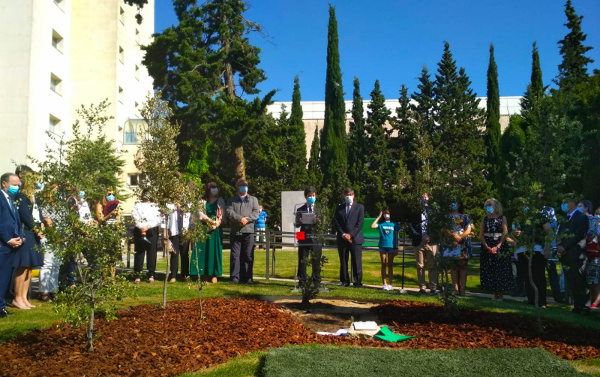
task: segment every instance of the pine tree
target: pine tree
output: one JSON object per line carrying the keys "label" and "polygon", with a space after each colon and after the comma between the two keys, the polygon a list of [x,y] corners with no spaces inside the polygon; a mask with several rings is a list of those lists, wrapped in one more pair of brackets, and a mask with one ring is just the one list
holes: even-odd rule
{"label": "pine tree", "polygon": [[364,183],[365,201],[366,211],[372,215],[383,209],[386,204],[386,194],[390,192],[390,188],[394,182],[393,177],[393,169],[391,153],[387,146],[386,131],[386,127],[390,121],[391,112],[385,105],[385,98],[380,89],[380,85],[379,80],[376,80],[371,95],[371,101],[368,106],[368,113],[366,124],[366,130],[368,135],[365,145],[365,160],[367,168],[366,173],[367,180]]}
{"label": "pine tree", "polygon": [[[182,131],[178,141],[180,149],[180,160],[183,165],[209,166],[212,180],[220,174],[224,181],[231,185],[237,178],[245,176],[245,165],[243,145],[249,125],[224,114],[230,111],[242,111],[248,113],[253,104],[239,98],[241,93],[258,94],[257,84],[266,79],[263,70],[258,67],[260,49],[251,44],[247,35],[251,32],[260,31],[260,25],[247,20],[243,17],[248,5],[241,0],[214,0],[200,4],[195,0],[175,0],[173,5],[180,24],[168,28],[156,35],[152,43],[143,47],[146,53],[143,61],[154,80],[155,89],[160,89],[173,110],[175,119],[182,123]],[[205,157],[210,161],[193,161]],[[224,123],[223,118],[229,118],[232,122]],[[215,120],[221,120],[217,126]],[[251,117],[242,116],[245,120]]]}
{"label": "pine tree", "polygon": [[515,182],[510,179],[511,177],[509,173],[515,171],[518,167],[526,137],[523,129],[527,122],[523,116],[519,115],[512,115],[508,126],[501,137],[499,146],[500,154],[500,167],[499,172],[503,178],[499,189],[501,201],[506,204],[515,197]]}
{"label": "pine tree", "polygon": [[[333,195],[340,195],[347,182],[346,128],[345,123],[346,118],[344,96],[342,84],[342,75],[340,67],[340,60],[338,46],[338,36],[337,23],[334,6],[329,5],[329,14],[326,79],[325,88],[325,115],[321,141],[321,168],[324,180],[321,184],[331,187]],[[329,201],[334,205],[336,201]]]}
{"label": "pine tree", "polygon": [[494,188],[498,188],[500,183],[501,178],[499,175],[499,144],[501,135],[500,116],[500,96],[499,92],[497,67],[494,56],[494,47],[491,43],[490,48],[489,64],[487,74],[487,98],[486,121],[486,137],[487,157],[486,162],[489,168],[489,177],[493,183]]}
{"label": "pine tree", "polygon": [[582,30],[581,26],[583,17],[577,15],[573,6],[571,0],[567,0],[565,7],[565,14],[567,18],[567,22],[565,25],[570,31],[564,38],[558,42],[563,59],[558,68],[559,72],[555,81],[562,90],[569,90],[573,88],[578,84],[586,80],[588,76],[587,71],[587,65],[594,62],[594,60],[584,55],[593,48],[589,46],[584,46],[587,36]]}
{"label": "pine tree", "polygon": [[360,190],[364,181],[365,165],[365,138],[366,140],[363,100],[360,91],[360,86],[359,79],[355,76],[354,81],[352,112],[352,121],[350,122],[348,146],[348,174],[350,185],[354,188],[357,202],[363,200]]}
{"label": "pine tree", "polygon": [[420,92],[411,94],[411,99],[416,103],[410,107],[419,122],[430,135],[434,132],[435,128],[434,115],[435,97],[434,88],[435,83],[432,81],[428,70],[426,66],[423,66],[420,77],[418,78],[419,82],[417,87]]}
{"label": "pine tree", "polygon": [[442,190],[446,194],[462,197],[465,207],[474,209],[475,218],[483,215],[482,211],[478,210],[485,199],[490,193],[491,183],[485,179],[487,173],[484,163],[486,153],[484,136],[482,130],[484,126],[484,111],[478,108],[479,100],[470,87],[471,83],[463,67],[458,69],[450,51],[449,44],[445,41],[444,52],[438,66],[434,88],[435,100],[435,125],[432,137],[433,146],[432,161],[433,165],[437,170],[437,181],[449,185],[445,188],[439,187],[433,189]]}
{"label": "pine tree", "polygon": [[308,166],[308,182],[315,187],[321,187],[322,176],[319,165],[320,152],[319,130],[317,125],[315,125],[315,130],[312,143],[311,144],[310,156]]}

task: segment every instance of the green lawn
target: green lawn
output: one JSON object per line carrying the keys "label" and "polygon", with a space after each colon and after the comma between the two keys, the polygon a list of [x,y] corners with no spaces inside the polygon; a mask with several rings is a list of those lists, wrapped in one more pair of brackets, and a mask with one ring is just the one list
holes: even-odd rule
{"label": "green lawn", "polygon": [[595,369],[590,362],[585,364],[578,362],[570,363],[557,358],[548,352],[541,349],[512,349],[398,350],[309,345],[307,346],[294,346],[272,349],[267,352],[257,352],[231,360],[227,363],[204,371],[182,375],[187,377],[200,376],[210,377],[223,376],[237,377],[248,376],[280,377],[301,375],[334,377],[349,375],[349,369],[356,376],[521,376],[581,376],[585,373],[597,373],[600,369],[596,363]]}
{"label": "green lawn", "polygon": [[[280,278],[294,279],[297,267],[298,254],[296,249],[288,249],[284,250],[278,249],[275,254],[275,277]],[[377,251],[363,251],[363,284],[381,285],[380,257]],[[339,259],[337,250],[329,249],[324,249],[323,254],[329,259],[322,271],[322,280],[339,281]],[[404,283],[405,287],[418,287],[416,273],[416,265],[413,251],[407,251],[405,255],[405,262]],[[475,258],[469,262],[469,274],[467,282],[467,291],[474,292],[480,292],[479,265],[479,259]],[[255,249],[254,276],[264,277],[266,273],[266,252],[262,249]],[[396,288],[401,286],[402,272],[402,253],[394,259],[394,279],[393,284]],[[229,250],[223,252],[223,272],[228,275],[229,263]],[[160,258],[157,264],[157,270],[164,271],[166,266],[166,261]],[[269,272],[272,272],[272,253],[271,256]]]}

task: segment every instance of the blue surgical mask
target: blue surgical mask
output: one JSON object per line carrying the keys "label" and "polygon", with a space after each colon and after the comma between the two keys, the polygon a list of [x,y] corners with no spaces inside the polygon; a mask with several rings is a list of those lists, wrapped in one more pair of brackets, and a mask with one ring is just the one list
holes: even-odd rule
{"label": "blue surgical mask", "polygon": [[316,197],[312,196],[309,196],[307,199],[307,203],[311,205],[313,205],[316,201]]}
{"label": "blue surgical mask", "polygon": [[19,189],[19,185],[11,185],[7,190],[9,194],[14,195],[18,193]]}
{"label": "blue surgical mask", "polygon": [[491,214],[494,212],[494,207],[492,205],[488,205],[487,207],[486,205],[486,213]]}
{"label": "blue surgical mask", "polygon": [[457,203],[451,203],[450,205],[450,209],[451,211],[455,211],[459,208],[458,207]]}
{"label": "blue surgical mask", "polygon": [[85,191],[81,190],[78,195],[79,195],[79,198],[84,198],[85,196]]}
{"label": "blue surgical mask", "polygon": [[108,202],[113,201],[115,200],[115,196],[113,195],[108,195],[107,194],[106,199]]}
{"label": "blue surgical mask", "polygon": [[577,208],[576,206],[576,210],[582,213],[584,213],[584,212],[583,208],[578,206]]}
{"label": "blue surgical mask", "polygon": [[388,214],[384,214],[384,219],[386,220],[390,220],[390,215]]}
{"label": "blue surgical mask", "polygon": [[561,210],[566,213],[568,212],[568,203],[562,203],[561,206]]}
{"label": "blue surgical mask", "polygon": [[243,185],[245,186],[240,186],[239,188],[239,192],[242,194],[246,194],[248,191],[248,186]]}
{"label": "blue surgical mask", "polygon": [[42,182],[37,182],[36,185],[36,189],[38,190],[42,190],[44,187],[44,183]]}
{"label": "blue surgical mask", "polygon": [[346,204],[347,204],[351,205],[353,202],[353,196],[349,195],[347,195],[346,197],[345,195],[345,200]]}
{"label": "blue surgical mask", "polygon": [[600,221],[600,215],[595,215],[594,218],[599,221]]}

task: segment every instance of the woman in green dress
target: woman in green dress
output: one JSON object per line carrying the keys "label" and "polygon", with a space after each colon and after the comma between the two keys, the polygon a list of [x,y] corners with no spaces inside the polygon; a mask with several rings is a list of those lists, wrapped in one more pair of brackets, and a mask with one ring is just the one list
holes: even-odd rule
{"label": "woman in green dress", "polygon": [[222,276],[222,229],[221,225],[223,216],[225,212],[225,203],[223,199],[219,197],[219,188],[216,182],[209,182],[205,188],[204,198],[206,201],[206,214],[201,214],[200,221],[208,223],[210,229],[209,238],[203,242],[196,242],[192,251],[190,271],[190,275],[197,275],[201,276],[203,280],[217,283],[217,277]]}

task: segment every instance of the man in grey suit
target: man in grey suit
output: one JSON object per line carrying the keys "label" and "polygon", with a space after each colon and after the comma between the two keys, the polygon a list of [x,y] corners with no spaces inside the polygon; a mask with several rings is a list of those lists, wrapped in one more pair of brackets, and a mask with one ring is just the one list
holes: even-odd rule
{"label": "man in grey suit", "polygon": [[342,286],[349,287],[348,262],[348,257],[351,256],[351,261],[354,284],[355,288],[363,287],[362,280],[362,245],[364,242],[364,238],[362,230],[364,219],[364,205],[354,202],[354,190],[351,188],[346,188],[344,192],[345,203],[340,204],[335,211],[334,220],[337,236],[337,240],[338,252],[340,260],[340,279]]}
{"label": "man in grey suit", "polygon": [[239,179],[236,184],[237,194],[228,201],[226,209],[231,228],[230,249],[230,274],[231,282],[235,284],[240,282],[249,284],[253,283],[254,235],[254,226],[259,214],[259,207],[257,198],[248,194],[248,183],[243,179]]}

